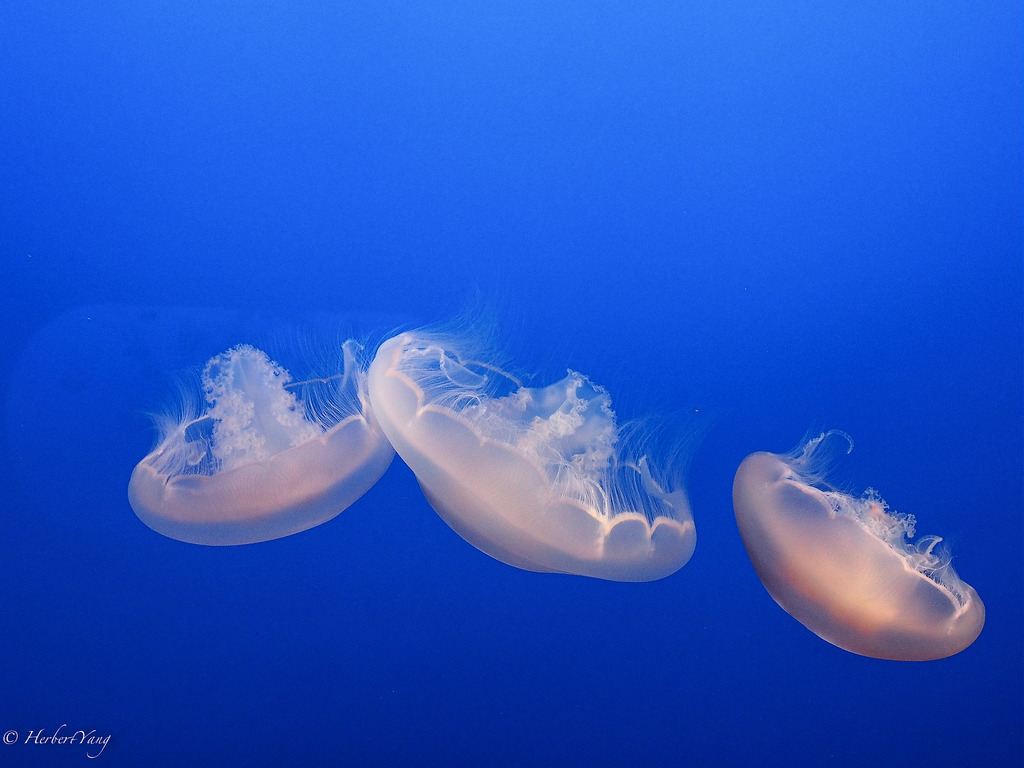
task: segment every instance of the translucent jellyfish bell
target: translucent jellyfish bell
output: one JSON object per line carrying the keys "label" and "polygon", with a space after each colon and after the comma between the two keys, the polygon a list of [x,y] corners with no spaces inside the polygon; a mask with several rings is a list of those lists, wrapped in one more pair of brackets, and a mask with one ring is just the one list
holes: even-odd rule
{"label": "translucent jellyfish bell", "polygon": [[344,345],[344,371],[335,376],[294,383],[287,371],[252,346],[237,346],[210,360],[202,373],[203,404],[194,404],[187,395],[180,417],[161,419],[158,446],[135,467],[128,488],[130,504],[144,524],[171,538],[199,544],[234,545],[274,539],[311,528],[336,516],[371,488],[387,468],[395,454],[367,406],[366,375],[356,360],[358,345],[352,340]]}
{"label": "translucent jellyfish bell", "polygon": [[619,436],[608,392],[575,371],[546,388],[526,388],[497,368],[472,361],[467,340],[417,331],[392,338],[380,347],[369,369],[369,393],[373,409],[386,435],[415,474],[430,504],[459,535],[482,551],[510,565],[533,571],[570,573],[623,581],[650,581],[670,575],[685,564],[694,550],[696,534],[685,492],[665,488],[645,456],[625,457],[619,450]]}
{"label": "translucent jellyfish bell", "polygon": [[890,660],[932,660],[954,655],[969,646],[981,634],[986,610],[976,591],[958,577],[947,556],[935,551],[940,539],[930,535],[912,543],[914,516],[897,514],[870,488],[860,499],[831,489],[823,481],[824,442],[833,436],[853,444],[844,433],[833,431],[810,440],[790,454],[755,453],[744,459],[735,476],[733,494],[735,513],[740,533],[757,574],[772,597],[784,610],[826,641],[857,654]]}

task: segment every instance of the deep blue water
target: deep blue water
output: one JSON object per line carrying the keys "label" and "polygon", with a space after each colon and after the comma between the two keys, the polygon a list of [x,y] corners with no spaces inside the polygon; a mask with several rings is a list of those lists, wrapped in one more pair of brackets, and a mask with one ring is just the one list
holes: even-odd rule
{"label": "deep blue water", "polygon": [[[84,730],[111,737],[97,765],[565,765],[1018,766],[1024,756],[1022,510],[1022,12],[1020,4],[821,3],[494,3],[6,2],[0,10],[0,356],[7,371],[3,432],[3,535],[0,539],[0,731],[19,735],[0,749],[2,765],[90,764],[81,746],[23,743],[31,731]],[[155,438],[146,414],[173,398],[175,376],[235,343],[301,335],[311,322],[368,334],[445,319],[467,306],[485,306],[498,321],[507,357],[543,383],[573,367],[610,388],[622,418],[698,412],[707,430],[693,453],[687,484],[699,533],[695,557],[678,573],[654,584],[626,584],[516,570],[476,551],[439,520],[399,460],[365,497],[326,525],[274,542],[221,549],[182,544],[146,529],[126,502],[127,477]],[[951,544],[957,570],[985,599],[988,623],[974,646],[944,661],[905,664],[858,657],[826,644],[780,610],[758,581],[737,532],[730,501],[733,472],[748,452],[790,450],[809,429],[842,428],[857,443],[835,478],[854,491],[869,486]]]}

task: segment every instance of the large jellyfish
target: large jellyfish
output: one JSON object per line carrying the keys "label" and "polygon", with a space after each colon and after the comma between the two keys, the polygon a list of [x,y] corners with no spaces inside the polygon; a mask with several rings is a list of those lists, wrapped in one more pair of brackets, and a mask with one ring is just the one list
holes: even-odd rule
{"label": "large jellyfish", "polygon": [[740,533],[757,574],[772,597],[788,613],[826,641],[857,654],[890,660],[932,660],[954,655],[969,646],[979,636],[985,620],[985,608],[976,591],[957,576],[947,553],[936,547],[942,539],[928,535],[913,543],[915,517],[896,513],[870,488],[860,499],[831,489],[824,481],[825,440],[843,438],[852,449],[852,442],[843,432],[833,431],[809,440],[789,454],[753,453],[742,462],[735,476],[733,494],[735,513]]}
{"label": "large jellyfish", "polygon": [[404,333],[383,343],[369,369],[369,392],[374,414],[398,453],[414,472],[430,504],[455,531],[481,551],[508,564],[532,571],[569,573],[622,581],[648,581],[668,576],[684,565],[692,555],[697,536],[686,496],[682,489],[673,489],[644,454],[625,454],[608,392],[573,370],[562,380],[543,388],[527,389],[497,367],[474,361],[476,353],[469,338],[423,332]]}
{"label": "large jellyfish", "polygon": [[335,375],[293,383],[290,374],[260,350],[242,344],[209,360],[202,374],[203,403],[195,403],[187,394],[179,415],[160,418],[158,446],[135,467],[128,488],[130,504],[139,518],[155,531],[179,540],[208,545],[234,545],[274,539],[305,530],[333,518],[365,493],[386,470],[395,454],[369,410],[366,392],[366,374],[357,361],[358,344],[351,340],[343,345],[343,371]]}

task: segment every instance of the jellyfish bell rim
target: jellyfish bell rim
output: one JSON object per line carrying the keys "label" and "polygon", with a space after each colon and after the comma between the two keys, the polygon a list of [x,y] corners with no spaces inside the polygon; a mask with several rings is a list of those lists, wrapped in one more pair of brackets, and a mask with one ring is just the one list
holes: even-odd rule
{"label": "jellyfish bell rim", "polygon": [[[449,473],[434,463],[438,471],[420,464],[417,479],[429,504],[455,532],[480,551],[511,566],[538,572],[574,574],[619,581],[651,581],[667,577],[684,566],[692,556],[696,545],[696,531],[691,515],[678,520],[661,515],[651,524],[641,512],[626,511],[607,517],[584,507],[571,499],[548,497],[544,506],[520,516],[493,513],[493,500],[478,496],[470,499],[458,477],[452,477],[453,483],[446,482]],[[504,465],[494,455],[504,454],[513,460],[542,487],[547,487],[543,471],[512,448],[492,440],[480,442],[480,450],[488,466]],[[567,533],[588,536],[586,545],[568,546]],[[474,437],[468,425],[456,422]],[[466,508],[483,513],[466,515]],[[637,552],[645,548],[645,557]],[[538,525],[540,518],[548,525]]]}
{"label": "jellyfish bell rim", "polygon": [[[368,371],[368,388],[373,412],[395,449],[414,472],[429,503],[453,530],[482,552],[511,565],[533,571],[569,573],[622,581],[645,581],[663,578],[678,570],[691,558],[697,538],[688,502],[681,510],[670,504],[680,519],[660,515],[650,522],[641,511],[613,511],[609,516],[573,503],[572,499],[552,498],[551,483],[543,466],[533,457],[507,443],[479,433],[473,423],[451,408],[429,402],[426,387],[399,367],[404,351],[413,346],[437,346],[442,353],[452,352],[459,358],[460,338],[443,334],[404,332],[381,344]],[[488,473],[499,475],[505,483],[520,483],[515,492],[476,494],[463,479],[470,476],[476,479]],[[625,559],[617,548],[636,549],[636,537],[625,541],[627,529],[636,529],[641,522],[648,542],[646,560]],[[582,526],[591,544],[575,550],[566,544],[565,528]],[[497,511],[513,498],[543,500],[535,509],[519,500],[516,515]],[[437,419],[446,421],[446,453],[437,459]],[[453,445],[461,449],[462,461],[449,461]],[[674,556],[665,555],[674,538],[676,543]],[[480,461],[481,454],[487,454],[492,461]],[[682,491],[676,491],[676,504]]]}
{"label": "jellyfish bell rim", "polygon": [[[696,545],[695,527],[691,516],[679,520],[660,515],[651,524],[641,512],[623,511],[608,517],[586,508],[571,499],[547,497],[543,506],[521,518],[495,513],[493,500],[479,498],[467,500],[458,478],[428,458],[432,468],[417,461],[417,477],[428,501],[443,520],[459,535],[479,550],[509,565],[533,571],[575,574],[622,581],[650,581],[666,577],[680,569],[691,558]],[[541,468],[510,447],[486,438],[478,444],[481,452],[493,467],[501,463],[493,460],[494,454],[504,454],[534,478],[538,486],[547,487],[547,481]],[[564,535],[569,528],[583,536],[589,533],[589,546],[568,546]],[[453,423],[475,437],[468,425],[452,418]],[[647,554],[641,557],[634,553],[644,546]],[[543,518],[547,525],[537,525],[538,518]],[[533,551],[532,557],[521,553],[525,550]],[[466,508],[474,510],[475,514],[467,515]]]}
{"label": "jellyfish bell rim", "polygon": [[[926,574],[914,560],[914,547],[902,548],[880,537],[855,518],[834,512],[835,496],[853,498],[833,491],[824,491],[810,484],[788,461],[794,454],[759,452],[746,457],[737,470],[733,487],[734,509],[739,532],[758,577],[774,601],[800,623],[831,644],[857,654],[882,659],[914,661],[942,659],[966,649],[977,639],[984,625],[985,607],[975,589],[958,578],[947,563],[949,583]],[[750,496],[771,492],[773,503],[753,503]],[[777,501],[780,494],[788,494],[785,506]],[[871,594],[874,599],[855,599]]]}
{"label": "jellyfish bell rim", "polygon": [[[160,454],[161,446],[142,459],[133,470],[128,488],[129,503],[138,518],[155,532],[180,541],[211,546],[228,546],[273,540],[306,530],[333,519],[366,493],[386,471],[394,457],[394,450],[376,425],[354,414],[337,423],[320,437],[264,459],[212,475],[167,475],[159,473],[152,462]],[[311,476],[318,481],[311,487],[280,484],[281,478],[296,477],[300,471],[307,481]],[[350,466],[340,477],[335,470],[344,461]]]}

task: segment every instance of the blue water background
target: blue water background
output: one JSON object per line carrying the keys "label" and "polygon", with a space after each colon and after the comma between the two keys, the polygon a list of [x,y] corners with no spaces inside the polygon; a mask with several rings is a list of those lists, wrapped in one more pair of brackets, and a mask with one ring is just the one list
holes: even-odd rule
{"label": "blue water background", "polygon": [[[0,746],[0,765],[91,764],[79,746],[23,743],[30,731],[93,729],[112,737],[96,765],[554,765],[1020,766],[1022,758],[1022,543],[1022,9],[1018,3],[604,2],[7,2],[0,9],[0,352],[6,375],[0,549],[0,731],[17,731],[19,743]],[[656,584],[624,584],[515,570],[475,551],[436,517],[401,461],[358,503],[327,524],[280,541],[227,549],[192,546],[161,537],[137,521],[126,501],[127,477],[155,437],[145,414],[173,398],[175,375],[235,343],[309,334],[308,348],[330,342],[325,326],[377,335],[402,324],[441,321],[469,305],[496,318],[507,358],[541,384],[574,367],[610,388],[621,418],[688,414],[705,430],[687,474],[699,539],[692,562]],[[754,574],[732,519],[731,476],[746,453],[790,450],[808,429],[841,428],[857,443],[835,479],[855,492],[869,486],[951,544],[957,570],[985,599],[988,623],[975,645],[945,661],[901,664],[857,657],[822,642],[774,604]]]}

